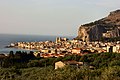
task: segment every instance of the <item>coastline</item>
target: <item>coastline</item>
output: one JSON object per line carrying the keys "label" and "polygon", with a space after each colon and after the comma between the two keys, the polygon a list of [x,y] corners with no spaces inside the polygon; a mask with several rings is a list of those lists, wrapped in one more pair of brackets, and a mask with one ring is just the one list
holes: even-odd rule
{"label": "coastline", "polygon": [[[24,42],[31,42],[44,41],[48,40],[53,41],[55,41],[56,36],[51,36],[47,35],[43,36],[45,35],[19,35],[15,34],[17,35],[13,34],[0,34],[0,54],[4,54],[3,53],[7,54],[11,51],[21,51],[19,50],[26,51],[31,51],[31,48],[30,50],[26,49],[15,48],[11,47],[13,48],[9,47],[11,48],[5,48],[6,46],[10,47],[8,45],[12,44],[10,43]],[[70,39],[75,38],[72,36],[65,36]],[[34,51],[33,48],[32,51]]]}
{"label": "coastline", "polygon": [[0,50],[0,54],[9,54],[10,51],[13,51],[15,53],[17,51],[22,51],[27,52],[34,51],[38,51],[36,50],[25,49],[19,48],[3,48],[1,49]]}

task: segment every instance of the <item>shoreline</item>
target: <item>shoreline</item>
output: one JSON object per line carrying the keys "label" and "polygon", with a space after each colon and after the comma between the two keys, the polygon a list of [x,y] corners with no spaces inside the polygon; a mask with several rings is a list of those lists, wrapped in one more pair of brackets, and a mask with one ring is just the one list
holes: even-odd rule
{"label": "shoreline", "polygon": [[16,48],[12,47],[13,48],[1,48],[0,50],[0,54],[9,54],[10,51],[13,51],[15,53],[17,51],[21,51],[28,52],[33,51],[33,52],[38,50],[33,50],[20,48]]}

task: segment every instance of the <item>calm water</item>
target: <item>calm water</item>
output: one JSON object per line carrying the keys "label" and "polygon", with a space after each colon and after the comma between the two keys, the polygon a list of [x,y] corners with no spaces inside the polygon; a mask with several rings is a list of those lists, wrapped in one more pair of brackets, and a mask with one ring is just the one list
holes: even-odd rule
{"label": "calm water", "polygon": [[[33,35],[35,36],[31,35],[16,35],[4,34],[0,34],[0,53],[9,53],[11,50],[15,52],[18,51],[27,51],[27,52],[31,50],[18,49],[12,48],[5,48],[5,46],[9,45],[11,43],[20,42],[24,41],[25,42],[38,41],[44,41],[48,40],[55,41],[55,38],[60,36],[43,36]],[[67,39],[71,39],[74,37],[70,37],[64,36],[65,37],[69,38]]]}

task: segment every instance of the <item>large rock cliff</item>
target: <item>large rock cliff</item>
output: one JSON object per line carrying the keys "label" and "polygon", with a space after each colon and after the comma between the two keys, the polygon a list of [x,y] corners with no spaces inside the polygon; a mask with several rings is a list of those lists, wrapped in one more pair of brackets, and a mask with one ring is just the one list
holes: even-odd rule
{"label": "large rock cliff", "polygon": [[110,12],[110,14],[108,16],[97,21],[86,24],[80,26],[78,32],[78,36],[75,38],[77,39],[85,41],[88,41],[99,40],[104,37],[105,38],[109,38],[120,37],[120,10],[115,10],[117,11]]}

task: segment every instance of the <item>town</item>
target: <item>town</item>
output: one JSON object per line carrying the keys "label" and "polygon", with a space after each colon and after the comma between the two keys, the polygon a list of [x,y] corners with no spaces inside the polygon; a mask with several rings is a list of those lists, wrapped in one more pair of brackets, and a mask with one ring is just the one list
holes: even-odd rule
{"label": "town", "polygon": [[39,56],[44,58],[53,57],[63,57],[67,55],[75,54],[81,56],[87,54],[107,52],[120,53],[120,41],[114,42],[102,42],[98,41],[90,42],[86,42],[78,40],[69,40],[66,38],[57,37],[55,41],[56,42],[50,41],[46,41],[42,42],[44,41],[38,42],[23,42],[11,43],[10,46],[18,48],[27,49],[34,50],[38,50],[34,52],[35,57],[36,56]]}

